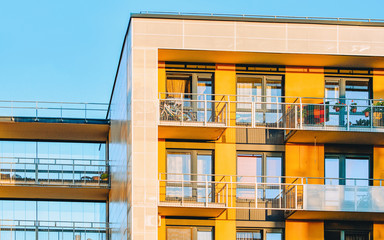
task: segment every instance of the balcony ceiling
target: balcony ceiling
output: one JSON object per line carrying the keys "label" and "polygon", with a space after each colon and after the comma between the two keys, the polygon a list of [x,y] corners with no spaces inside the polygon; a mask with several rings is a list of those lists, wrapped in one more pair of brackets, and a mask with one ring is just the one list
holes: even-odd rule
{"label": "balcony ceiling", "polygon": [[346,220],[357,219],[360,221],[382,221],[384,218],[384,213],[362,212],[351,212],[329,211],[303,211],[299,210],[301,211],[296,211],[290,215],[287,219],[292,220]]}
{"label": "balcony ceiling", "polygon": [[0,121],[0,139],[37,140],[71,141],[103,142],[107,140],[109,131],[109,124],[90,124],[68,123],[54,123],[32,122],[20,122],[4,121]]}
{"label": "balcony ceiling", "polygon": [[375,145],[384,145],[384,132],[359,132],[335,131],[317,130],[319,131],[311,130],[298,130],[293,132],[287,137],[286,142],[291,143],[308,143],[329,144],[352,144]]}
{"label": "balcony ceiling", "polygon": [[355,55],[337,55],[315,54],[285,53],[244,52],[216,51],[191,50],[159,49],[158,61],[190,62],[215,63],[249,64],[262,65],[302,66],[325,67],[338,67],[361,68],[384,68],[384,57]]}

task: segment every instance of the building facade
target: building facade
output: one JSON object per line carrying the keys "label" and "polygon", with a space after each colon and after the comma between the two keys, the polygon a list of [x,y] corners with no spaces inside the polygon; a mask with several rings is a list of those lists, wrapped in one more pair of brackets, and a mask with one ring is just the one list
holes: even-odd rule
{"label": "building facade", "polygon": [[0,115],[0,239],[33,240],[119,240],[123,239],[196,240],[230,239],[243,240],[294,240],[298,239],[333,240],[384,240],[384,120],[384,30],[384,23],[379,20],[324,19],[180,14],[143,13],[132,14],[123,45],[109,104],[12,102],[1,102]]}
{"label": "building facade", "polygon": [[112,176],[109,217],[113,227],[112,239],[269,239],[384,239],[382,175],[383,171],[383,140],[382,104],[384,76],[384,30],[382,22],[365,20],[264,18],[237,16],[205,16],[143,13],[132,15],[124,43],[111,101],[110,159]]}

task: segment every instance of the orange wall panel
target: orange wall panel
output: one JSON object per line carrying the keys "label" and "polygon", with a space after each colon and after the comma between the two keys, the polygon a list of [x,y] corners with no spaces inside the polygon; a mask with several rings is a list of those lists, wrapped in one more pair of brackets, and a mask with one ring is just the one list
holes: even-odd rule
{"label": "orange wall panel", "polygon": [[[324,98],[324,86],[325,82],[324,77],[324,72],[323,68],[317,68],[311,67],[313,68],[303,67],[286,67],[285,82],[285,96],[292,97],[317,97]],[[285,102],[291,102],[295,100],[288,98]],[[307,102],[313,102],[312,100]]]}
{"label": "orange wall panel", "polygon": [[286,222],[285,235],[285,239],[288,240],[324,240],[324,222],[309,222],[293,221],[287,220]]}
{"label": "orange wall panel", "polygon": [[[285,175],[289,177],[289,176],[298,177],[324,177],[324,145],[319,145],[293,144],[288,143],[285,147],[286,148],[285,157]],[[308,183],[315,184],[323,184],[323,180],[320,179],[316,180],[312,180]]]}

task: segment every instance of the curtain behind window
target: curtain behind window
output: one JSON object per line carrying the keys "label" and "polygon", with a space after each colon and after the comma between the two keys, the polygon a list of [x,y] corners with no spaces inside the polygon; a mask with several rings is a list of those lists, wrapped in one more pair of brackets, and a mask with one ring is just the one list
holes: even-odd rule
{"label": "curtain behind window", "polygon": [[[187,79],[167,79],[167,86],[168,98],[181,98],[182,96],[182,94],[171,94],[174,93],[191,93],[191,81]],[[187,97],[191,97],[189,96],[184,96]]]}

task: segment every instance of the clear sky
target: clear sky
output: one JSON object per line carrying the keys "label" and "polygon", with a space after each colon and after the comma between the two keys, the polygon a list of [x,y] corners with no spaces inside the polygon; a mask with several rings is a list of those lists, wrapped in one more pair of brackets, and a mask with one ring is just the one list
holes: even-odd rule
{"label": "clear sky", "polygon": [[384,0],[324,0],[320,1],[300,0],[239,0],[235,1],[217,0],[83,0],[0,0],[0,100],[74,101],[79,102],[108,102],[119,58],[122,43],[131,12],[149,11],[159,11],[232,13],[269,15],[310,16],[333,17],[370,18],[384,19]]}

